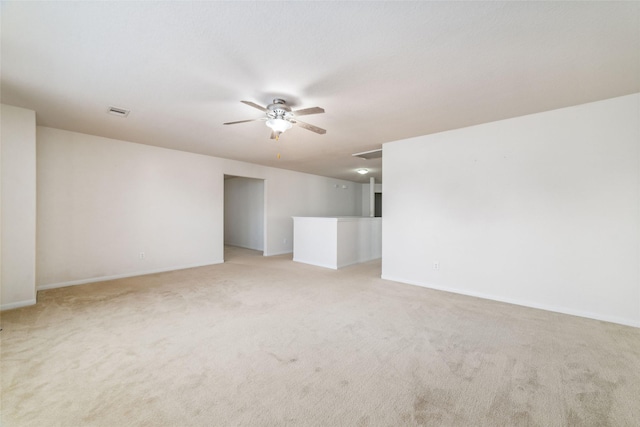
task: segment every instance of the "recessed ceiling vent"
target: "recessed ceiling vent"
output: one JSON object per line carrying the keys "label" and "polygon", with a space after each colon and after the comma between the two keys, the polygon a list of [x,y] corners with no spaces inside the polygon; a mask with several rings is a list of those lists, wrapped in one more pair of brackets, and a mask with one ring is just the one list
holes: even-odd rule
{"label": "recessed ceiling vent", "polygon": [[377,150],[372,150],[359,153],[352,154],[353,157],[357,157],[369,160],[370,159],[381,158],[382,156],[382,149],[375,149]]}
{"label": "recessed ceiling vent", "polygon": [[130,112],[130,110],[125,109],[117,107],[110,106],[107,112],[110,114],[120,117],[124,118],[128,116]]}

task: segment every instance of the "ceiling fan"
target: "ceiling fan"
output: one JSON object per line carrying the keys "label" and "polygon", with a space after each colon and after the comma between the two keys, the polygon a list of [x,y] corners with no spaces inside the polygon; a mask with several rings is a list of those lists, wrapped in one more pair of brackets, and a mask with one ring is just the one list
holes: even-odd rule
{"label": "ceiling fan", "polygon": [[293,111],[290,108],[283,99],[275,98],[272,103],[265,107],[259,105],[249,101],[241,101],[241,102],[264,112],[266,116],[261,118],[223,123],[227,125],[257,121],[266,121],[266,125],[272,130],[270,139],[278,140],[280,135],[295,125],[319,134],[325,134],[326,130],[310,124],[298,120],[297,117],[307,115],[325,113],[324,109],[319,107],[314,107]]}

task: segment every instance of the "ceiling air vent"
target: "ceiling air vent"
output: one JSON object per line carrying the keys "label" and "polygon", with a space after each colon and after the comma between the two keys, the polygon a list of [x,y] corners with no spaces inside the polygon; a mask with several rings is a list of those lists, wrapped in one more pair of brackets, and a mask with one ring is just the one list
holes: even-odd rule
{"label": "ceiling air vent", "polygon": [[375,149],[377,150],[372,150],[359,153],[352,154],[352,156],[361,158],[369,160],[370,159],[381,158],[382,156],[382,149]]}
{"label": "ceiling air vent", "polygon": [[119,117],[123,117],[123,118],[128,116],[130,112],[130,110],[125,109],[117,107],[110,106],[108,110],[108,113]]}

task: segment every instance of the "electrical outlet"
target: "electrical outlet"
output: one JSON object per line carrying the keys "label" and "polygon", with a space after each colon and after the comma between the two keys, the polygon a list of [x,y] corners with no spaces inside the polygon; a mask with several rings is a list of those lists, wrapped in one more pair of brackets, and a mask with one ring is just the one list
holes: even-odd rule
{"label": "electrical outlet", "polygon": [[285,238],[283,240],[283,244],[287,244],[288,240],[289,239]]}
{"label": "electrical outlet", "polygon": [[434,261],[433,264],[433,269],[435,270],[439,270],[440,268],[440,266],[439,261]]}
{"label": "electrical outlet", "polygon": [[145,258],[145,254],[144,252],[140,252],[139,254],[139,258],[140,260],[144,260]]}

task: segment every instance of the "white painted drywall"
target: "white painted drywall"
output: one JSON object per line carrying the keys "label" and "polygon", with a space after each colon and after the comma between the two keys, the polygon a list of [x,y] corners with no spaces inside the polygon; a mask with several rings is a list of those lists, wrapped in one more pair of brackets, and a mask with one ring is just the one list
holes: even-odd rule
{"label": "white painted drywall", "polygon": [[[369,217],[370,213],[370,185],[370,183],[362,184],[362,190],[361,195],[362,199],[361,210],[361,215]],[[374,193],[382,193],[383,185],[377,182],[374,186]]]}
{"label": "white painted drywall", "polygon": [[233,177],[224,179],[224,243],[230,245],[263,251],[264,247],[264,180],[239,177]]}
{"label": "white painted drywall", "polygon": [[43,127],[37,127],[38,174],[37,279],[39,288],[98,278],[113,277],[223,262],[218,243],[222,238],[222,229],[215,224],[222,221],[222,205],[215,197],[222,198],[222,179],[206,157],[192,154]]}
{"label": "white painted drywall", "polygon": [[[193,266],[223,262],[224,211],[224,174],[265,180],[265,230],[264,255],[271,255],[293,252],[293,215],[353,215],[359,212],[361,186],[355,183],[224,159],[104,138],[45,127],[37,127],[38,176],[37,255],[37,284],[40,289]],[[143,251],[146,257],[142,260],[139,256]]]}
{"label": "white painted drywall", "polygon": [[[383,158],[385,207],[383,222],[383,278],[631,325],[640,326],[640,94],[626,96],[477,126],[384,144]],[[433,269],[433,262],[439,262],[440,270]]]}
{"label": "white painted drywall", "polygon": [[294,217],[294,261],[335,269],[380,258],[381,254],[381,218],[359,217]]}
{"label": "white painted drywall", "polygon": [[337,223],[337,268],[341,268],[347,266],[381,258],[381,218],[369,217],[362,218],[338,218]]}
{"label": "white painted drywall", "polygon": [[35,304],[36,300],[35,276],[36,234],[36,134],[35,111],[5,105],[1,105],[1,140],[0,144],[1,158],[1,188],[0,192],[1,204],[1,275],[0,309],[8,309]]}
{"label": "white painted drywall", "polygon": [[361,189],[361,184],[313,175],[273,168],[265,168],[265,174],[267,189],[266,217],[267,225],[265,255],[273,255],[293,252],[293,216],[350,216],[359,215],[361,200],[359,196]]}
{"label": "white painted drywall", "polygon": [[337,223],[336,218],[298,217],[294,217],[294,244],[293,261],[334,269],[337,269],[338,247]]}

